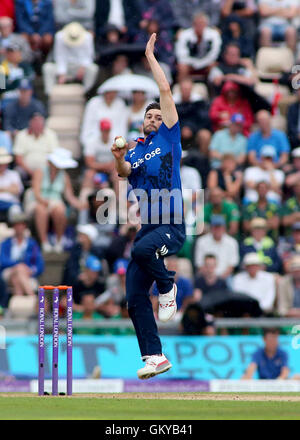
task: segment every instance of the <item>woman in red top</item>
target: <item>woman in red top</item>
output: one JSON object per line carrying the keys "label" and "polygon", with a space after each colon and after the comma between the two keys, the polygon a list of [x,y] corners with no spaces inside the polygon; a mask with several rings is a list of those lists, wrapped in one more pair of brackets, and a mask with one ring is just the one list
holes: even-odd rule
{"label": "woman in red top", "polygon": [[239,113],[243,114],[245,120],[243,128],[243,133],[245,136],[249,136],[251,127],[254,122],[254,117],[253,112],[249,103],[246,99],[241,96],[239,85],[231,81],[227,81],[223,86],[221,91],[221,95],[215,98],[211,106],[209,115],[212,122],[213,130],[215,131],[227,127],[230,122],[231,116],[235,113]]}

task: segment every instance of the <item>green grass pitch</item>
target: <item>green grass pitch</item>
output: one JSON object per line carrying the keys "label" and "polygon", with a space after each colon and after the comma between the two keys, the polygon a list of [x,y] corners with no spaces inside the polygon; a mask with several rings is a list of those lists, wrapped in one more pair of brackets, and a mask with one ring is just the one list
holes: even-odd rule
{"label": "green grass pitch", "polygon": [[62,420],[76,419],[81,420],[95,419],[100,420],[248,420],[300,420],[300,396],[293,394],[231,394],[225,393],[216,395],[212,393],[203,395],[202,393],[188,393],[172,395],[166,394],[152,396],[137,393],[131,399],[129,395],[75,395],[71,397],[60,396],[56,397],[49,396],[39,397],[32,395],[18,395],[0,394],[0,419],[21,420],[37,420],[41,419]]}

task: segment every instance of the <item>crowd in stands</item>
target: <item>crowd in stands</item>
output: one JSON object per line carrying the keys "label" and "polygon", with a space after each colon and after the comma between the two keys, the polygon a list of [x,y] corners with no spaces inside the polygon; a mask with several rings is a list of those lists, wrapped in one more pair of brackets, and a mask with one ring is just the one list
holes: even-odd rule
{"label": "crowd in stands", "polygon": [[[300,0],[1,0],[0,5],[0,261],[0,309],[3,316],[9,315],[11,297],[36,295],[40,275],[47,270],[47,259],[50,254],[66,255],[61,283],[74,285],[74,313],[78,319],[118,319],[127,316],[125,293],[126,271],[138,225],[123,221],[124,211],[113,209],[114,201],[124,197],[110,149],[115,136],[124,136],[133,147],[135,138],[143,136],[142,126],[145,107],[156,98],[137,81],[126,96],[115,86],[99,89],[108,80],[117,75],[152,77],[144,53],[146,42],[153,32],[157,33],[156,55],[171,85],[180,120],[183,151],[181,166],[183,188],[193,190],[194,203],[200,190],[204,190],[203,222],[197,217],[193,225],[194,235],[189,235],[178,256],[165,259],[169,271],[176,271],[178,312],[177,323],[184,334],[215,334],[214,317],[300,317],[300,65]],[[62,140],[48,124],[52,91],[71,84],[81,84],[85,100],[84,112],[80,123],[80,154],[62,145]],[[98,212],[109,210],[109,223],[99,222]],[[158,292],[154,284],[151,295],[156,314]],[[193,208],[186,202],[185,213],[188,219]],[[105,199],[96,197],[100,188]]]}

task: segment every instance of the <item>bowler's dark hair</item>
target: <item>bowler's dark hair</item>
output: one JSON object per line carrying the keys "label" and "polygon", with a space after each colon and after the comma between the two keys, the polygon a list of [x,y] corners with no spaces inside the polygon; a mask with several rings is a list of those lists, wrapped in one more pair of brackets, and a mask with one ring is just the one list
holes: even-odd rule
{"label": "bowler's dark hair", "polygon": [[148,111],[151,110],[155,109],[157,110],[161,110],[160,104],[156,102],[153,102],[149,104],[146,108],[144,116],[145,117]]}

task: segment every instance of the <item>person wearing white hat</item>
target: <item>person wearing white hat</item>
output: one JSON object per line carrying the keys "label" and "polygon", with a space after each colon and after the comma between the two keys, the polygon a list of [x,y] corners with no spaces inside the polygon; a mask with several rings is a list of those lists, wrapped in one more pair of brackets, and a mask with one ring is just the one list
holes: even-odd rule
{"label": "person wearing white hat", "polygon": [[263,270],[262,267],[263,262],[258,254],[254,252],[247,253],[243,259],[243,263],[245,270],[234,276],[232,282],[232,291],[245,294],[257,300],[261,309],[265,313],[269,313],[273,311],[276,293],[276,287],[274,275]]}
{"label": "person wearing white hat", "polygon": [[[28,196],[26,211],[34,214],[37,232],[44,252],[49,252],[54,251],[59,253],[63,251],[62,240],[66,226],[67,221],[66,212],[66,207],[63,198],[73,207],[78,210],[83,209],[85,206],[74,194],[70,178],[65,170],[69,168],[76,168],[78,164],[73,158],[69,150],[62,148],[56,148],[48,157],[48,163],[44,168],[35,170],[32,181],[33,199]],[[48,232],[48,223],[51,218],[53,222],[54,231],[56,235],[56,243],[54,247],[51,246],[47,238]]]}
{"label": "person wearing white hat", "polygon": [[88,91],[95,83],[99,68],[94,62],[95,55],[93,37],[91,33],[86,30],[79,22],[71,22],[65,26],[62,30],[56,33],[54,40],[54,63],[45,63],[43,66],[43,73],[45,92],[49,95],[57,80],[59,84],[63,84],[69,81],[78,81],[83,83],[85,91]]}
{"label": "person wearing white hat", "polygon": [[13,160],[13,156],[8,153],[5,147],[0,146],[0,212],[7,213],[10,208],[14,205],[20,205],[20,197],[23,191],[23,185],[20,178],[19,174],[14,170],[9,169],[8,166]]}

